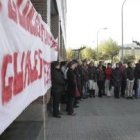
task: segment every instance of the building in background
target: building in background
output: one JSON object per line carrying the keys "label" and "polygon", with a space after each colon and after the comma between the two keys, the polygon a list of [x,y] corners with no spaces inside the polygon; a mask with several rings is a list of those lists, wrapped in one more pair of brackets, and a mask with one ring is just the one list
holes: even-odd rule
{"label": "building in background", "polygon": [[[140,46],[136,45],[138,44],[132,43],[130,44],[125,44],[124,47],[123,51],[124,55],[125,56],[130,55],[134,55],[136,59],[136,61],[140,59]],[[121,51],[122,51],[120,46],[119,56],[121,56]]]}

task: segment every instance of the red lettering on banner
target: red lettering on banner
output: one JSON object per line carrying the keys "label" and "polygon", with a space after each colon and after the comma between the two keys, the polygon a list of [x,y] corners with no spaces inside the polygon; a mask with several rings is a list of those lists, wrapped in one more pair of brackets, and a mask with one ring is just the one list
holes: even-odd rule
{"label": "red lettering on banner", "polygon": [[17,9],[16,5],[13,0],[8,0],[8,14],[9,18],[11,18],[13,20],[17,23]]}
{"label": "red lettering on banner", "polygon": [[21,4],[22,4],[23,0],[17,0],[17,3],[16,3],[19,8]]}
{"label": "red lettering on banner", "polygon": [[3,104],[9,102],[12,97],[12,89],[13,77],[8,77],[8,85],[6,85],[6,75],[8,64],[11,64],[12,62],[12,56],[11,55],[7,55],[5,56],[4,56],[2,65],[2,69],[1,73],[2,77],[1,76],[2,80],[1,78],[2,84],[2,102]]}
{"label": "red lettering on banner", "polygon": [[2,10],[2,3],[0,1],[0,13]]}
{"label": "red lettering on banner", "polygon": [[[16,22],[18,24],[22,26],[22,27],[33,35],[39,37],[43,43],[46,43],[44,44],[48,45],[53,48],[52,43],[53,45],[52,41],[55,41],[54,38],[52,38],[50,33],[46,29],[44,24],[42,24],[43,22],[42,18],[38,15],[35,9],[31,3],[30,1],[27,1],[25,5],[25,6],[22,11],[21,11],[20,7],[23,1],[24,0],[17,0],[16,4],[13,0],[8,0],[8,14],[9,18]],[[33,22],[33,17],[34,17],[36,16],[35,20]],[[30,11],[28,13],[28,11],[30,7]],[[57,43],[54,44],[56,44],[55,47],[57,47]],[[55,50],[57,50],[56,48]]]}
{"label": "red lettering on banner", "polygon": [[27,29],[26,22],[26,18],[19,12],[21,11],[18,11],[19,15],[18,13],[19,20],[19,24],[25,29]]}
{"label": "red lettering on banner", "polygon": [[40,74],[38,76],[39,79],[43,78],[42,77],[42,70],[43,64],[43,60],[41,56],[42,52],[43,51],[39,50],[38,55],[39,55],[40,65]]}
{"label": "red lettering on banner", "polygon": [[14,81],[13,94],[15,95],[19,93],[23,90],[23,69],[21,66],[21,71],[20,72],[16,71],[18,70],[17,62],[19,61],[18,57],[18,53],[14,53]]}
{"label": "red lettering on banner", "polygon": [[[30,84],[31,80],[30,78],[31,74],[31,53],[32,52],[28,51],[26,56],[25,63],[25,72],[24,83],[24,87],[26,87],[26,86]],[[27,81],[27,85],[26,84]],[[28,77],[27,78],[27,76],[28,76]]]}
{"label": "red lettering on banner", "polygon": [[23,52],[22,55],[21,68],[23,71],[24,60],[25,56],[25,52]]}
{"label": "red lettering on banner", "polygon": [[27,29],[26,27],[27,31],[28,31],[32,34],[34,35],[35,33],[35,26],[33,26],[32,21],[33,17],[35,13],[35,10],[33,6],[32,7],[29,12],[25,20],[26,21]]}
{"label": "red lettering on banner", "polygon": [[30,20],[28,19],[26,19],[26,30],[29,31],[30,29]]}
{"label": "red lettering on banner", "polygon": [[38,61],[36,60],[38,60],[37,56],[38,58],[38,51],[35,51],[34,58],[34,64],[35,62],[33,70],[31,70],[31,82],[35,81],[36,79],[37,81],[38,75],[37,65]]}
{"label": "red lettering on banner", "polygon": [[44,62],[43,66],[44,64],[44,85],[46,86],[49,82],[51,78],[50,73],[50,63],[48,63],[48,62],[44,60],[43,62]]}
{"label": "red lettering on banner", "polygon": [[35,35],[39,37],[40,37],[40,20],[38,14],[35,19],[36,34]]}
{"label": "red lettering on banner", "polygon": [[24,17],[25,16],[26,16],[27,13],[30,7],[30,1],[27,1],[25,8],[24,8],[22,13]]}
{"label": "red lettering on banner", "polygon": [[29,18],[31,22],[35,13],[35,10],[33,6],[32,7],[27,16],[28,20]]}
{"label": "red lettering on banner", "polygon": [[43,43],[44,41],[45,29],[42,23],[41,26],[41,39]]}
{"label": "red lettering on banner", "polygon": [[[1,74],[2,76],[1,75],[2,97],[2,103],[5,104],[9,102],[12,98],[18,94],[22,93],[22,91],[35,81],[36,81],[42,78],[43,75],[44,77],[44,86],[46,86],[50,81],[51,80],[50,75],[50,63],[49,63],[42,58],[42,51],[39,49],[32,53],[33,59],[31,56],[31,51],[20,53],[15,52],[13,55],[5,55],[3,58]],[[8,71],[12,71],[13,75],[8,76]],[[11,65],[13,69],[9,69],[8,65]],[[34,63],[30,63],[33,62],[34,60]],[[44,72],[44,76],[43,74]],[[20,56],[22,57],[19,57]]]}
{"label": "red lettering on banner", "polygon": [[30,25],[30,30],[32,34],[35,34],[36,30],[35,25],[34,27],[31,23]]}
{"label": "red lettering on banner", "polygon": [[49,43],[49,37],[48,32],[45,31],[45,44]]}

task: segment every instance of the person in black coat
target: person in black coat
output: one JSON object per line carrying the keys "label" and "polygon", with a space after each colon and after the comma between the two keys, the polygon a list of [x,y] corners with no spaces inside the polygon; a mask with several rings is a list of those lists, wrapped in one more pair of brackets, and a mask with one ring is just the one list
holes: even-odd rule
{"label": "person in black coat", "polygon": [[88,69],[88,76],[89,82],[88,80],[89,84],[88,82],[89,89],[89,93],[90,95],[89,96],[91,97],[95,97],[95,86],[96,88],[95,84],[96,86],[97,76],[97,72],[96,67],[95,67],[93,62],[90,62]]}
{"label": "person in black coat", "polygon": [[[99,63],[98,67],[101,66],[102,66],[102,68],[104,72],[105,75],[105,73],[106,67],[104,63],[104,61],[99,61]],[[105,89],[105,77],[104,77],[103,90],[103,95],[106,96]]]}
{"label": "person in black coat", "polygon": [[83,99],[89,98],[87,97],[89,96],[88,89],[88,67],[87,62],[88,61],[84,60],[81,68],[82,70],[82,85]]}
{"label": "person in black coat", "polygon": [[104,84],[105,74],[101,65],[99,65],[97,71],[97,80],[98,90],[99,88],[98,93],[98,97],[102,97],[104,94]]}
{"label": "person in black coat", "polygon": [[60,115],[59,109],[59,106],[61,98],[61,96],[63,93],[65,89],[64,90],[65,84],[65,83],[60,67],[60,63],[56,61],[57,62],[53,62],[52,67],[51,76],[52,80],[52,84],[51,93],[53,101],[53,116],[58,118],[62,117]]}
{"label": "person in black coat", "polygon": [[126,66],[121,62],[119,62],[119,68],[121,72],[122,76],[121,85],[121,97],[123,97],[124,99],[125,95],[126,87],[127,83],[126,70]]}
{"label": "person in black coat", "polygon": [[119,68],[119,63],[116,63],[116,67],[113,71],[112,77],[114,88],[114,94],[115,98],[120,98],[120,92],[121,86],[122,74],[120,69]]}
{"label": "person in black coat", "polygon": [[76,76],[74,71],[76,67],[76,63],[73,61],[72,60],[69,64],[69,68],[67,74],[67,98],[68,96],[67,101],[68,99],[67,104],[67,109],[68,115],[75,115],[74,111],[73,107],[74,109],[74,103],[75,99],[76,95],[75,97],[76,91]]}
{"label": "person in black coat", "polygon": [[132,100],[133,98],[133,93],[134,79],[135,79],[134,76],[134,68],[133,68],[131,63],[129,61],[128,66],[126,70],[127,82],[127,99],[131,98]]}
{"label": "person in black coat", "polygon": [[140,59],[139,61],[136,65],[135,70],[135,78],[136,82],[135,80],[136,84],[136,96],[135,94],[136,98],[140,98]]}
{"label": "person in black coat", "polygon": [[[81,77],[80,72],[78,66],[78,61],[77,60],[73,60],[76,64],[75,70],[74,71],[76,78],[76,92],[77,92],[75,97],[74,108],[80,107],[78,105],[79,101],[81,98]],[[77,95],[77,93],[78,93],[78,94]]]}

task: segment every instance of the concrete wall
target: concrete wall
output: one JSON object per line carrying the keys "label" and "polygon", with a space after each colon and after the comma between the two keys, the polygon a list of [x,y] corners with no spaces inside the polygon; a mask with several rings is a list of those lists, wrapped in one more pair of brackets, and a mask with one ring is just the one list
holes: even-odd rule
{"label": "concrete wall", "polygon": [[55,39],[59,38],[58,37],[59,27],[59,16],[57,15],[52,15],[51,18],[51,31]]}
{"label": "concrete wall", "polygon": [[31,1],[33,4],[38,13],[40,13],[40,15],[41,15],[43,20],[46,22],[47,22],[47,0],[31,0]]}

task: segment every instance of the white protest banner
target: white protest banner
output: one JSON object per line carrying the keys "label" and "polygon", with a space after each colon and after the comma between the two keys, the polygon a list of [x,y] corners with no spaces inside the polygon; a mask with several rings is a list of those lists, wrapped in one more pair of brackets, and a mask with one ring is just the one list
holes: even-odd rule
{"label": "white protest banner", "polygon": [[48,26],[43,21],[40,15],[37,13],[30,0],[0,0],[0,134],[10,125],[29,104],[40,96],[44,95],[51,85],[50,70],[50,65],[51,61],[57,60],[57,50],[58,46],[52,35],[49,30]]}

